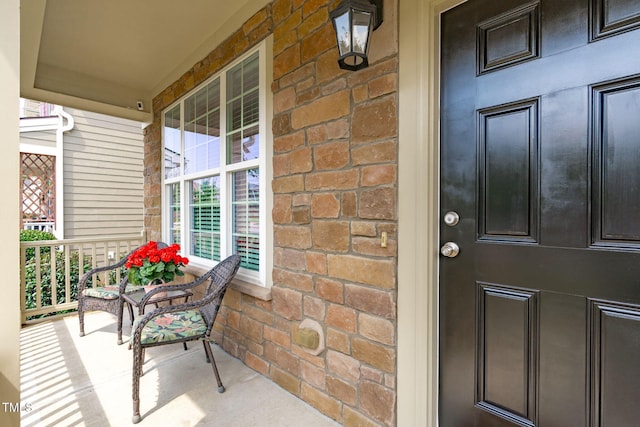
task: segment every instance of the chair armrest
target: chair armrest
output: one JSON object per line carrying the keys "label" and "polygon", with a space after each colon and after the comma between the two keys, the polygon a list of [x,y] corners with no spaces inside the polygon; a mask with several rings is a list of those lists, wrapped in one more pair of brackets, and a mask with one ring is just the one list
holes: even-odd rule
{"label": "chair armrest", "polygon": [[[153,289],[147,292],[140,302],[140,306],[146,305],[151,298],[156,294],[162,292],[185,290],[194,288],[205,282],[210,278],[210,274],[206,274],[194,280],[194,281],[182,284],[170,284],[158,285]],[[121,288],[120,293],[124,293],[124,288]]]}
{"label": "chair armrest", "polygon": [[123,266],[126,262],[127,256],[126,256],[116,263],[110,265],[99,267],[92,269],[85,273],[80,279],[78,283],[78,294],[82,293],[86,286],[86,282],[88,281],[89,277],[93,276],[93,275],[101,272],[113,270]]}
{"label": "chair armrest", "polygon": [[[189,310],[194,310],[209,304],[212,300],[218,296],[218,292],[213,292],[203,298],[195,301],[174,305],[159,307],[151,312],[146,314],[138,321],[136,329],[132,333],[132,341],[140,340],[142,330],[146,324],[154,318],[164,314]],[[170,286],[162,286],[162,288],[167,288]]]}
{"label": "chair armrest", "polygon": [[124,292],[125,293],[126,286],[128,282],[128,274],[125,274],[121,281],[119,285],[119,293],[121,296]]}

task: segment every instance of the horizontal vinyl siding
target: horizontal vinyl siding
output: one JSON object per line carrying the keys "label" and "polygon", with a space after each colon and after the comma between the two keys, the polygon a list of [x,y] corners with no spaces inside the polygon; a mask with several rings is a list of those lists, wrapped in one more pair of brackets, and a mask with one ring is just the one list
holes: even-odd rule
{"label": "horizontal vinyl siding", "polygon": [[25,144],[36,145],[50,148],[55,149],[56,145],[56,130],[47,130],[45,131],[23,132],[20,133],[20,143]]}
{"label": "horizontal vinyl siding", "polygon": [[111,236],[139,234],[143,227],[143,133],[140,123],[89,112],[64,108],[74,118],[74,129],[64,134],[64,165],[65,187],[64,192],[65,238],[78,238],[98,236]]}

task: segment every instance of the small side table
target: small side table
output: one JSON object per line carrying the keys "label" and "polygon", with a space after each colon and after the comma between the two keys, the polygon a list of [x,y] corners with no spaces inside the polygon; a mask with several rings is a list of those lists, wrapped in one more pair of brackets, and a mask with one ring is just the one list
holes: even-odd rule
{"label": "small side table", "polygon": [[[168,301],[171,306],[174,300],[184,298],[184,303],[188,302],[189,298],[193,296],[193,292],[186,290],[181,290],[169,291],[162,293],[156,294],[143,305],[140,303],[146,294],[145,290],[143,289],[138,291],[122,295],[123,303],[128,306],[129,313],[132,327],[134,319],[133,307],[137,307],[139,315],[145,314],[144,313],[146,305],[153,304],[157,307],[160,302]],[[121,336],[121,330],[119,330],[117,335]],[[118,326],[121,328],[122,321]]]}

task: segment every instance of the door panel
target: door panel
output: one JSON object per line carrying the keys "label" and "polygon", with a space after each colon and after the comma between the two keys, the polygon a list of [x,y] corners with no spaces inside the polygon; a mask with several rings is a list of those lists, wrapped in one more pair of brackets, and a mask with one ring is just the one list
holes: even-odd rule
{"label": "door panel", "polygon": [[478,330],[477,367],[477,387],[476,404],[486,410],[531,426],[536,413],[537,331],[538,318],[537,307],[538,293],[486,284],[478,284],[478,311],[477,326]]}
{"label": "door panel", "polygon": [[636,247],[640,240],[640,223],[635,219],[640,211],[640,149],[636,141],[640,132],[640,78],[636,77],[592,87],[594,122],[593,152],[594,158],[594,219],[596,243],[620,245],[626,242]]}
{"label": "door panel", "polygon": [[633,0],[592,0],[592,39],[594,40],[598,38],[605,37],[640,27],[640,16],[637,3]]}
{"label": "door panel", "polygon": [[632,307],[604,302],[592,301],[590,307],[592,316],[591,335],[593,342],[591,349],[593,387],[591,393],[592,404],[594,408],[593,419],[596,426],[599,419],[603,425],[620,426],[628,426],[637,425],[640,418],[640,409],[637,398],[640,394],[640,385],[637,380],[640,372],[637,361],[640,360],[640,310],[636,307]]}
{"label": "door panel", "polygon": [[461,252],[455,258],[440,258],[440,426],[613,426],[634,425],[640,417],[640,363],[640,156],[640,54],[640,2],[628,0],[539,0],[470,0],[442,15],[441,126],[441,215],[453,210],[461,216],[458,225],[441,225],[441,240],[458,243]]}
{"label": "door panel", "polygon": [[[479,214],[480,240],[506,240],[535,243],[538,239],[538,225],[539,199],[538,194],[539,170],[538,145],[537,141],[538,129],[537,99],[525,101],[478,111],[479,129],[478,138]],[[509,198],[502,197],[509,193]]]}

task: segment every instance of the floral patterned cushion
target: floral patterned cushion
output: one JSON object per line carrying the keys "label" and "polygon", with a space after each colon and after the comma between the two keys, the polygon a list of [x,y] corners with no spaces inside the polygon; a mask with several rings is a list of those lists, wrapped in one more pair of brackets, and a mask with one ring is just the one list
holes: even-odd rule
{"label": "floral patterned cushion", "polygon": [[[141,343],[146,344],[177,340],[198,336],[205,334],[207,330],[207,326],[199,310],[187,310],[177,312],[162,314],[154,318],[143,327],[141,338]],[[139,319],[137,319],[133,327],[132,331],[137,327]]]}
{"label": "floral patterned cushion", "polygon": [[[118,298],[119,286],[115,285],[111,285],[107,286],[102,286],[91,288],[87,288],[83,290],[83,295],[90,297],[105,299],[110,300]],[[131,293],[139,290],[143,288],[142,286],[137,286],[128,284],[125,289],[125,293]]]}

